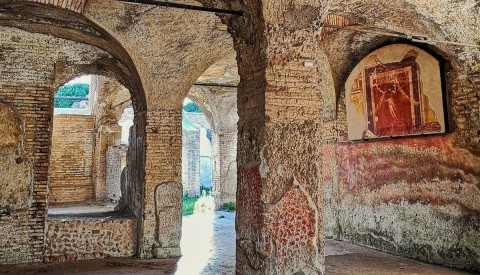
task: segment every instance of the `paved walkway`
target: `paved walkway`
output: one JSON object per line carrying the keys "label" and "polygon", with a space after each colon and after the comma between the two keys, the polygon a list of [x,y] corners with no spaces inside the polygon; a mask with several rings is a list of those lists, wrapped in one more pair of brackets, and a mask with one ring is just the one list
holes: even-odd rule
{"label": "paved walkway", "polygon": [[[218,211],[213,213],[194,214],[183,219],[182,247],[183,255],[179,260],[174,259],[166,260],[110,259],[64,263],[41,264],[0,267],[0,274],[128,274],[187,275],[205,274],[212,275],[234,274],[235,268],[235,217],[234,213]],[[474,274],[422,263],[359,246],[350,243],[331,240],[326,240],[326,274],[358,274],[379,275],[416,274],[441,275]]]}

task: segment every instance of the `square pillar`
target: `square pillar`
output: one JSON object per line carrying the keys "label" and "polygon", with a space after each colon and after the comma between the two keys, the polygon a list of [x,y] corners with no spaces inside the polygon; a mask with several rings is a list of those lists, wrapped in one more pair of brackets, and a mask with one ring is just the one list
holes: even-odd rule
{"label": "square pillar", "polygon": [[147,112],[146,127],[146,146],[145,185],[142,215],[143,219],[143,224],[141,248],[141,257],[168,258],[181,256],[180,247],[182,215],[181,217],[182,200],[181,162],[182,146],[182,110],[178,109],[151,110]]}
{"label": "square pillar", "polygon": [[[252,17],[247,20],[230,22],[239,59],[239,72],[242,78],[238,90],[238,111],[239,115],[237,160],[238,165],[237,214],[237,257],[236,274],[324,274],[322,157],[320,145],[322,129],[322,105],[317,57],[317,42],[315,38],[315,22],[321,15],[320,9],[302,1],[289,5],[271,2],[253,1],[244,8],[258,17]],[[305,14],[301,19],[297,14]],[[305,15],[307,9],[312,12]]]}

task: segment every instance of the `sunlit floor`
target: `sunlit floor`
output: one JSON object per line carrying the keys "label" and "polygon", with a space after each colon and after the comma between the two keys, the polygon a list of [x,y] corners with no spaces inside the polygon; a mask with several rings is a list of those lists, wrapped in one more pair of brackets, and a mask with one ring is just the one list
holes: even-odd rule
{"label": "sunlit floor", "polygon": [[234,274],[235,266],[235,214],[218,210],[217,212],[209,212],[191,215],[183,218],[183,222],[181,248],[183,254],[178,263],[177,275],[208,274],[222,275],[223,274]]}
{"label": "sunlit floor", "polygon": [[[183,218],[182,245],[183,256],[179,259],[160,260],[118,259],[110,259],[64,263],[39,264],[29,265],[7,266],[0,267],[0,274],[136,274],[185,275],[208,274],[235,274],[235,214],[221,211],[215,212],[206,211]],[[331,240],[326,240],[325,252],[326,256],[326,274],[364,274],[373,275],[428,274],[443,275],[452,274],[475,274],[433,265],[426,264],[363,247],[346,242]]]}

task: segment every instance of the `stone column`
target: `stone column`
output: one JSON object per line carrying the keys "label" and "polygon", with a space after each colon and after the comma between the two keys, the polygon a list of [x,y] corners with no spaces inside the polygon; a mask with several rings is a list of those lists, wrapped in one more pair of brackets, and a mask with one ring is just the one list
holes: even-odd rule
{"label": "stone column", "polygon": [[145,179],[146,184],[144,192],[143,211],[143,223],[141,251],[141,257],[152,255],[157,258],[167,258],[180,256],[181,221],[182,193],[181,170],[182,135],[182,112],[180,107],[175,109],[148,110],[147,114],[146,137],[146,163],[145,168],[146,172]]}
{"label": "stone column", "polygon": [[321,138],[321,96],[318,86],[320,80],[316,64],[315,22],[322,13],[316,2],[310,1],[249,1],[244,8],[248,18],[229,21],[239,59],[239,72],[241,76],[238,92],[238,107],[239,113],[238,140],[237,241],[237,274],[324,274],[323,245],[323,185],[321,181],[321,157],[315,141]]}

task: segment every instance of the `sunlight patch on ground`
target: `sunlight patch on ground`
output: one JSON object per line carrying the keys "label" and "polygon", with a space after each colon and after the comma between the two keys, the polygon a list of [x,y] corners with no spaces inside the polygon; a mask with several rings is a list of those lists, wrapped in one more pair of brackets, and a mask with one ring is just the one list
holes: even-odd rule
{"label": "sunlight patch on ground", "polygon": [[210,259],[213,255],[215,251],[213,240],[215,212],[214,213],[215,205],[213,197],[209,196],[203,196],[196,202],[195,207],[194,214],[187,217],[183,217],[183,219],[188,219],[188,223],[186,222],[183,223],[181,244],[182,256],[178,263],[178,267],[176,275],[185,275],[200,274],[204,268],[208,265]]}

